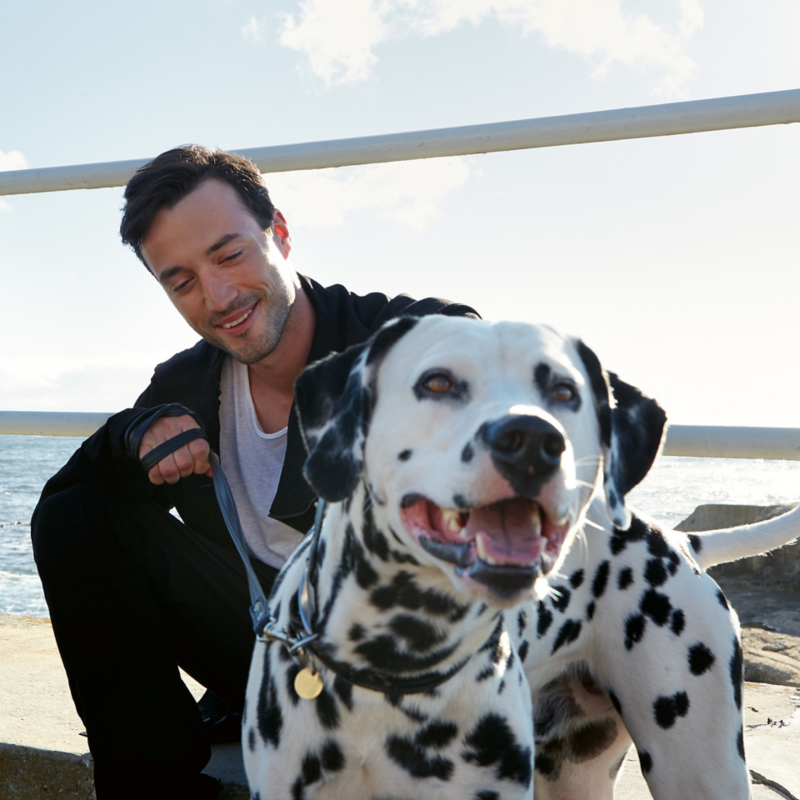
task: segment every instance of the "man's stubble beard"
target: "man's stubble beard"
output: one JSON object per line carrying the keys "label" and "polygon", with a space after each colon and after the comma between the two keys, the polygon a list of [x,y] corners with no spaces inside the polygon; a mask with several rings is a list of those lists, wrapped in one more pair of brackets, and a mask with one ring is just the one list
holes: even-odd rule
{"label": "man's stubble beard", "polygon": [[292,304],[289,299],[286,287],[282,286],[281,290],[272,296],[273,301],[267,308],[264,303],[258,311],[266,315],[264,331],[256,341],[247,341],[243,339],[232,342],[222,337],[205,337],[209,343],[223,350],[241,363],[248,366],[256,363],[267,357],[278,347],[286,330],[292,310]]}

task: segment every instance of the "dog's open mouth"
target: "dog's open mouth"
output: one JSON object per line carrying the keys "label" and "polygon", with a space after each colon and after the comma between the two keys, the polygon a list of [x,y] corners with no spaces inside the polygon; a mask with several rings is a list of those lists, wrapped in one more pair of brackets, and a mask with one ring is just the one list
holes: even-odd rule
{"label": "dog's open mouth", "polygon": [[531,586],[539,573],[547,574],[559,557],[569,526],[568,522],[557,526],[537,502],[523,497],[511,498],[464,511],[442,508],[417,494],[405,497],[401,510],[404,524],[425,550],[437,558],[455,564],[458,574],[464,574],[502,593],[516,592]]}

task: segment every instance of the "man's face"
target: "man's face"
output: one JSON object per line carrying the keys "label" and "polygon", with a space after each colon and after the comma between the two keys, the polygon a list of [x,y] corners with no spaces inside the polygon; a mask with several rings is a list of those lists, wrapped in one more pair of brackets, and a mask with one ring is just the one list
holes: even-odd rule
{"label": "man's face", "polygon": [[207,180],[170,209],[160,210],[143,239],[141,249],[147,264],[185,320],[206,341],[226,351],[242,363],[253,364],[268,356],[278,345],[295,298],[294,274],[286,262],[290,248],[290,237],[283,218],[278,211],[271,229],[264,231],[231,186],[216,180]]}

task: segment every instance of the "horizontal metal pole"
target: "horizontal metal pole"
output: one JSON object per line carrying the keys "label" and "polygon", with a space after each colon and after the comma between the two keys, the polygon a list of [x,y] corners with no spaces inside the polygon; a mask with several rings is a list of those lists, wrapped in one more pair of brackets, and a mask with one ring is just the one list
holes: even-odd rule
{"label": "horizontal metal pole", "polygon": [[718,458],[771,459],[782,460],[800,460],[800,428],[736,427],[713,426],[673,425],[668,428],[663,454],[670,456],[688,456]]}
{"label": "horizontal metal pole", "polygon": [[[462,155],[671,135],[800,122],[800,89],[783,91],[488,124],[317,142],[244,149],[234,151],[255,162],[262,173],[281,172]],[[0,172],[0,195],[124,186],[137,169],[152,160],[146,159]]]}
{"label": "horizontal metal pole", "polygon": [[[663,454],[670,456],[689,456],[719,458],[744,458],[757,459],[800,460],[800,428],[739,427],[672,425],[668,430]],[[102,425],[111,414],[105,413],[0,411],[0,434],[62,436],[89,436]]]}

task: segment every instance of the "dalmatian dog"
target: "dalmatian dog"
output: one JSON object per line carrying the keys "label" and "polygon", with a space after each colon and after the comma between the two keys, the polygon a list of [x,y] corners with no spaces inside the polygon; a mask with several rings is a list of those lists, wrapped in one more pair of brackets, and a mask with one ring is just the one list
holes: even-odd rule
{"label": "dalmatian dog", "polygon": [[252,797],[258,800],[384,800],[453,799],[608,800],[632,742],[655,800],[744,800],[750,796],[742,734],[742,655],[736,616],[704,567],[787,543],[798,534],[800,511],[754,526],[689,536],[665,530],[627,510],[624,495],[645,476],[659,451],[667,418],[659,405],[603,369],[591,349],[546,327],[433,316],[400,319],[382,328],[369,342],[309,367],[297,383],[296,403],[308,451],[306,477],[327,506],[320,529],[306,538],[278,576],[269,601],[270,624],[254,648],[243,727],[244,759]]}

